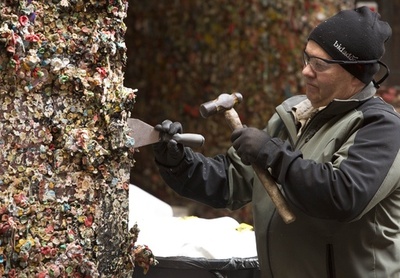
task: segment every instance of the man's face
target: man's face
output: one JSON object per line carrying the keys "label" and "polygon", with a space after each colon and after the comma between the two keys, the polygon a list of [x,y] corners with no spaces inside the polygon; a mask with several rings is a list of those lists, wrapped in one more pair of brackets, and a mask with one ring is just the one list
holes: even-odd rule
{"label": "man's face", "polygon": [[[313,67],[310,63],[304,67],[302,73],[305,78],[306,84],[306,95],[315,109],[327,105],[334,99],[347,99],[358,92],[362,87],[362,83],[338,64],[325,64],[324,67]],[[306,45],[305,53],[310,57],[317,57],[330,60],[332,59],[318,44],[311,40]]]}

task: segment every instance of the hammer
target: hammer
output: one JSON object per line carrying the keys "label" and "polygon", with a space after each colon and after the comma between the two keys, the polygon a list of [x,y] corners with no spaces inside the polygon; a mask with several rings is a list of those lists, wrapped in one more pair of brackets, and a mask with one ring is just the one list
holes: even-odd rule
{"label": "hammer", "polygon": [[[242,95],[237,92],[230,94],[220,94],[217,99],[205,103],[200,106],[200,113],[204,119],[212,115],[223,112],[226,120],[231,129],[233,130],[244,127],[243,126],[237,113],[233,107],[234,107],[236,103],[240,103],[243,99]],[[288,224],[295,221],[295,216],[290,210],[281,192],[276,185],[275,181],[271,176],[268,171],[254,164],[252,164],[254,171],[260,180],[275,205],[278,212],[286,224]]]}

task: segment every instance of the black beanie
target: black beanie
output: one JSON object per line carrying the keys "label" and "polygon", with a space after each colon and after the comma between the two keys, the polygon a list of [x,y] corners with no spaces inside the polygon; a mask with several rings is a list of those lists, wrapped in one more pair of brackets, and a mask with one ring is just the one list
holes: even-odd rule
{"label": "black beanie", "polygon": [[[380,60],[385,51],[384,43],[390,38],[392,31],[388,23],[380,20],[380,14],[373,12],[367,7],[364,6],[353,10],[347,10],[341,11],[332,17],[320,23],[310,34],[308,39],[314,41],[321,47],[331,56],[333,60],[357,61],[376,60]],[[364,83],[367,84],[373,80],[373,76],[379,71],[379,66],[377,62],[372,64],[350,64],[352,65],[341,64],[342,67]]]}

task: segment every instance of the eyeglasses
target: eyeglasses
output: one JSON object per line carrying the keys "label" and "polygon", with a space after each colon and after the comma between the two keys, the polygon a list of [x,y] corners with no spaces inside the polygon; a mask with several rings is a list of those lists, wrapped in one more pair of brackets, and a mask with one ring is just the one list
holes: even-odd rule
{"label": "eyeglasses", "polygon": [[355,61],[341,60],[331,60],[313,56],[307,55],[309,54],[305,52],[307,51],[303,51],[303,61],[304,67],[310,65],[312,69],[316,72],[323,72],[327,70],[331,67],[332,64],[347,65],[359,65],[374,64],[378,63],[378,64],[383,66],[386,70],[386,74],[378,81],[377,82],[373,81],[375,85],[375,86],[379,87],[379,83],[380,85],[389,75],[390,71],[388,67],[382,62],[378,60],[359,60]]}
{"label": "eyeglasses", "polygon": [[329,69],[331,64],[345,64],[349,65],[353,64],[373,64],[381,62],[377,60],[366,60],[358,61],[338,60],[331,60],[313,56],[308,55],[304,50],[303,52],[303,60],[304,66],[310,65],[314,71],[319,72],[323,72]]}

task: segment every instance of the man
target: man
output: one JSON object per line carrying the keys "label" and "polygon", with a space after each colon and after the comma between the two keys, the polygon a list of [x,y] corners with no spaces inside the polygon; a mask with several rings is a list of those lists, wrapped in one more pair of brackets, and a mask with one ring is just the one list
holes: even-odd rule
{"label": "man", "polygon": [[[387,23],[380,20],[380,16],[365,7],[342,11],[317,26],[310,34],[304,52],[304,68],[302,72],[306,82],[306,96],[295,96],[280,104],[264,130],[248,127],[233,131],[231,138],[234,146],[225,153],[210,159],[171,140],[154,146],[155,158],[161,175],[168,185],[181,195],[204,203],[214,207],[236,209],[252,201],[258,254],[262,277],[288,278],[295,277],[400,277],[400,118],[393,108],[375,96],[376,89],[383,80],[377,81],[373,79],[381,66],[387,68],[380,60],[384,52],[384,44],[391,35],[391,28]],[[276,211],[264,188],[255,176],[249,164],[255,164],[269,171],[280,188],[297,220],[286,225]],[[167,120],[156,127],[160,131],[170,133],[182,132],[181,124]]]}

